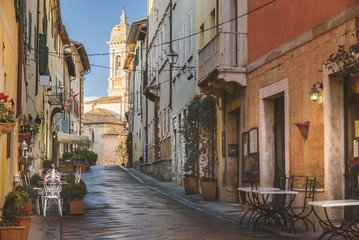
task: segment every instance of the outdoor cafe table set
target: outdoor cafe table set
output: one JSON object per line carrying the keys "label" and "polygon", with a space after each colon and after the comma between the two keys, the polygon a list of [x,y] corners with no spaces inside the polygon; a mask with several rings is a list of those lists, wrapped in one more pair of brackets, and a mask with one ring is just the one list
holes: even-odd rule
{"label": "outdoor cafe table set", "polygon": [[[240,187],[238,189],[242,198],[248,206],[248,209],[242,217],[240,223],[241,225],[246,216],[248,217],[247,222],[248,227],[252,224],[254,230],[258,229],[260,223],[274,223],[283,230],[289,230],[293,229],[296,234],[295,223],[295,215],[292,209],[292,205],[295,198],[298,193],[297,191],[281,190],[279,188],[269,187]],[[330,239],[334,236],[340,236],[345,239],[359,239],[359,219],[351,220],[352,210],[353,206],[359,206],[359,200],[347,199],[343,200],[315,201],[307,202],[311,207],[320,224],[324,231],[319,237],[318,239],[323,239],[324,236],[331,235]],[[327,209],[334,207],[344,207],[344,217],[339,224],[334,223],[330,218]],[[315,211],[315,207],[319,207],[324,209],[325,219],[321,218],[317,211]]]}
{"label": "outdoor cafe table set", "polygon": [[259,228],[259,224],[264,223],[274,223],[282,228],[282,230],[287,229],[293,225],[295,231],[294,223],[290,215],[289,210],[298,192],[294,191],[284,190],[280,190],[279,188],[267,187],[260,187],[256,188],[248,187],[238,188],[242,197],[248,205],[248,209],[243,216],[241,220],[241,225],[246,215],[250,215],[247,222],[248,227],[251,223],[254,230]]}
{"label": "outdoor cafe table set", "polygon": [[54,201],[57,203],[60,216],[62,216],[62,201],[60,193],[61,193],[62,187],[63,184],[67,184],[67,182],[60,179],[62,178],[61,174],[54,170],[50,170],[45,176],[43,180],[42,181],[38,181],[38,185],[43,185],[43,188],[33,188],[38,191],[39,195],[39,196],[36,202],[37,212],[38,215],[40,215],[40,208],[39,199],[41,195],[41,200],[43,212],[43,215],[46,216],[46,211],[49,205],[50,201]]}

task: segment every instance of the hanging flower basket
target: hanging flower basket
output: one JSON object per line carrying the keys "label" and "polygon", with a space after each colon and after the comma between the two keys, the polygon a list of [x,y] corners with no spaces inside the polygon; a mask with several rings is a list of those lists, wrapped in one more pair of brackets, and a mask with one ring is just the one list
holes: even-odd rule
{"label": "hanging flower basket", "polygon": [[15,123],[10,123],[0,122],[0,133],[2,134],[6,134],[13,130],[13,129],[15,125]]}

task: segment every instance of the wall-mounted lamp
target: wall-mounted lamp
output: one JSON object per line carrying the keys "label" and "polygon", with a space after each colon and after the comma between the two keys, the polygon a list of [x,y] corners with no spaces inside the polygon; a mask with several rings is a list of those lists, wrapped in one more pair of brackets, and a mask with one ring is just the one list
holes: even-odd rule
{"label": "wall-mounted lamp", "polygon": [[21,143],[20,148],[20,150],[27,150],[28,149],[28,145],[25,140]]}
{"label": "wall-mounted lamp", "polygon": [[188,75],[187,72],[188,71],[184,72],[187,77],[187,80],[190,80],[194,77],[192,72],[190,70]]}
{"label": "wall-mounted lamp", "polygon": [[320,89],[323,89],[323,85],[322,81],[321,83],[319,82],[317,82],[313,84],[313,88],[312,86],[310,93],[309,91],[310,99],[314,102],[316,102],[318,99],[318,103],[321,104],[322,102],[322,96],[320,96],[319,91],[316,86],[317,84]]}
{"label": "wall-mounted lamp", "polygon": [[169,61],[171,65],[173,65],[177,63],[178,56],[177,52],[176,52],[172,50],[168,53],[167,54],[168,61]]}
{"label": "wall-mounted lamp", "polygon": [[14,181],[15,185],[19,185],[18,184],[20,181],[20,176],[18,172],[15,172],[14,177]]}
{"label": "wall-mounted lamp", "polygon": [[40,126],[41,122],[41,118],[40,117],[36,117],[34,121],[37,125],[38,126]]}

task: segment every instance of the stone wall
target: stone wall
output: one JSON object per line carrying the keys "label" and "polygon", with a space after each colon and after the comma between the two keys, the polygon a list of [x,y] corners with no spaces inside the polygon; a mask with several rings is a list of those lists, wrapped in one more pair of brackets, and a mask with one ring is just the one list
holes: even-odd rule
{"label": "stone wall", "polygon": [[141,164],[141,172],[154,178],[160,181],[166,182],[170,182],[172,180],[171,176],[172,160],[170,159],[163,159],[151,163],[147,163]]}

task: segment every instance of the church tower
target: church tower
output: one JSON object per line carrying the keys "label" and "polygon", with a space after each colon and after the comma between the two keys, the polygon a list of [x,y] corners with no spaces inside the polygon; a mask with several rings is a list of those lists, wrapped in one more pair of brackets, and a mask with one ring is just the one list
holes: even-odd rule
{"label": "church tower", "polygon": [[126,72],[123,70],[124,62],[126,55],[126,43],[128,32],[131,26],[127,22],[127,17],[124,9],[121,18],[121,22],[115,26],[112,30],[111,35],[111,40],[106,43],[110,46],[109,52],[110,50],[110,68],[108,82],[109,80],[108,96],[120,96],[124,98],[127,97],[127,91],[126,86],[128,81]]}

